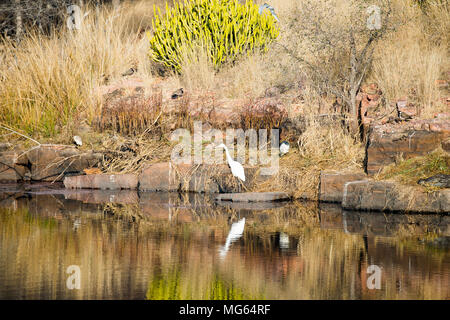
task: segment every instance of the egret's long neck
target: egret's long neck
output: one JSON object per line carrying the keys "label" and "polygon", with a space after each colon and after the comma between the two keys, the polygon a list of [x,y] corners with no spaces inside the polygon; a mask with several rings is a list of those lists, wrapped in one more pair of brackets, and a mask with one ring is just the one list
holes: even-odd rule
{"label": "egret's long neck", "polygon": [[226,153],[227,161],[230,163],[234,160],[232,159],[230,154],[228,150],[228,148],[224,147],[225,153]]}

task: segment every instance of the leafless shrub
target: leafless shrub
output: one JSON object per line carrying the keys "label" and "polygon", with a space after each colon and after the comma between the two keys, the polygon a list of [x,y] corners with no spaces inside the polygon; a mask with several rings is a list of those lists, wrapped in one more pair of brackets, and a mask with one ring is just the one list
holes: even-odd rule
{"label": "leafless shrub", "polygon": [[[342,100],[346,107],[346,111],[350,114],[352,127],[355,133],[357,126],[357,117],[358,113],[356,100],[356,96],[365,77],[371,65],[374,46],[376,42],[393,28],[389,20],[391,12],[390,2],[386,0],[379,0],[368,3],[361,0],[344,1],[340,0],[324,0],[319,1],[307,0],[299,2],[293,18],[287,27],[290,32],[284,32],[285,36],[281,45],[302,67],[320,95],[330,93]],[[380,25],[373,27],[368,27],[368,19],[371,13],[369,6],[377,5],[380,10]]]}

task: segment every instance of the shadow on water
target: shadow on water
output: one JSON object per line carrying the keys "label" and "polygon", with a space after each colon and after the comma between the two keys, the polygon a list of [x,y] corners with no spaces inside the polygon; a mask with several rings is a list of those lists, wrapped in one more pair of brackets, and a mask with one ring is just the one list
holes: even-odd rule
{"label": "shadow on water", "polygon": [[[0,192],[0,299],[276,299],[448,299],[450,278],[450,217],[446,215],[409,215],[343,211],[339,206],[312,202],[266,204],[236,204],[226,205],[215,202],[213,196],[194,194],[159,193],[139,193],[134,191],[68,190],[47,189]],[[80,289],[68,289],[67,282],[70,275],[66,271],[72,264],[80,267]],[[372,273],[367,271],[372,264],[381,268],[381,285],[379,289],[370,289],[368,285]]]}

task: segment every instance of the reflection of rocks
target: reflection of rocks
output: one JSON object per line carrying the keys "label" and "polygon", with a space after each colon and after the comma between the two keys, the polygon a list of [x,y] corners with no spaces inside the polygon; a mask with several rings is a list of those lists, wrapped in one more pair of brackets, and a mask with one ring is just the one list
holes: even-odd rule
{"label": "reflection of rocks", "polygon": [[85,175],[66,177],[64,180],[64,184],[66,188],[71,189],[103,189],[101,190],[109,189],[113,190],[122,189],[137,189],[138,183],[138,179],[136,175],[130,174],[93,174],[91,175]]}
{"label": "reflection of rocks", "polygon": [[277,208],[281,208],[287,205],[287,202],[241,202],[221,201],[217,201],[216,203],[220,206],[226,207],[238,210],[264,210]]}
{"label": "reflection of rocks", "polygon": [[[0,207],[15,210],[23,208],[32,214],[59,219],[66,218],[75,213],[88,213],[97,218],[101,218],[105,208],[110,208],[110,204],[114,204],[118,208],[147,220],[189,222],[221,217],[225,219],[232,214],[241,218],[245,217],[258,224],[271,219],[275,213],[278,218],[302,224],[302,216],[297,213],[315,212],[315,207],[297,206],[286,202],[264,203],[253,203],[227,202],[227,206],[215,205],[214,197],[210,195],[146,192],[139,192],[132,190],[63,190],[29,191],[10,193],[0,192]],[[408,235],[432,232],[446,236],[450,236],[450,216],[446,215],[384,214],[365,212],[346,211],[342,209],[340,205],[329,203],[320,203],[319,208],[320,227],[324,229],[337,229],[350,233],[385,236],[392,236],[405,231]]]}
{"label": "reflection of rocks", "polygon": [[450,235],[450,216],[431,215],[399,214],[384,214],[365,212],[347,211],[342,209],[339,205],[329,204],[320,204],[320,222],[321,228],[328,229],[334,229],[343,230],[348,233],[363,234],[371,236],[394,236],[401,232],[406,231],[409,235],[418,234],[422,234],[426,232],[433,232],[440,233],[444,235]]}
{"label": "reflection of rocks", "polygon": [[291,200],[288,194],[283,192],[248,192],[246,193],[231,193],[221,194],[216,197],[216,201],[220,201],[225,202],[225,201],[238,202],[271,202]]}
{"label": "reflection of rocks", "polygon": [[68,199],[81,201],[85,203],[89,203],[102,204],[107,203],[130,204],[136,204],[140,201],[138,195],[136,191],[128,190],[85,190],[79,191],[69,192],[65,194],[65,198]]}
{"label": "reflection of rocks", "polygon": [[445,249],[449,249],[450,247],[450,236],[446,236],[442,237],[439,237],[431,241],[427,241],[426,244],[433,247]]}

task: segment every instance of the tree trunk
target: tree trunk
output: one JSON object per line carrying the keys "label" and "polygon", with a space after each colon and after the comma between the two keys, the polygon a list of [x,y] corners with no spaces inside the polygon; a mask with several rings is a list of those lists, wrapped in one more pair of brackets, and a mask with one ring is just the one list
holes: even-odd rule
{"label": "tree trunk", "polygon": [[16,28],[15,32],[16,40],[19,41],[22,35],[23,29],[23,25],[22,20],[23,22],[22,14],[22,10],[20,0],[15,0],[14,2],[15,6],[14,8],[15,12]]}
{"label": "tree trunk", "polygon": [[358,112],[356,102],[356,96],[359,89],[358,79],[357,78],[358,74],[358,70],[356,52],[356,46],[354,38],[352,32],[350,35],[350,64],[349,87],[349,93],[350,113],[351,117],[350,128],[353,134],[358,134]]}

